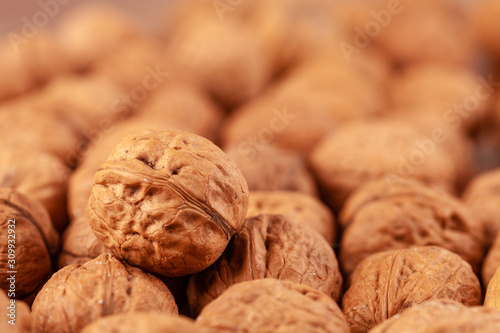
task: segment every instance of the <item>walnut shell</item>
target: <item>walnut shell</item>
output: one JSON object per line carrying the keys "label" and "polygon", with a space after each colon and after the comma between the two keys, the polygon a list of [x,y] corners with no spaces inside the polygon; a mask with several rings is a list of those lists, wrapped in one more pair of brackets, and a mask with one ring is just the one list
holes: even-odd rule
{"label": "walnut shell", "polygon": [[188,299],[192,314],[198,314],[203,307],[218,297],[230,286],[241,282],[269,277],[306,284],[330,296],[335,300],[339,300],[342,284],[342,279],[334,252],[327,242],[317,233],[281,215],[260,215],[245,220],[243,226],[234,236],[221,258],[213,265],[192,277],[188,286]]}
{"label": "walnut shell", "polygon": [[248,204],[248,189],[243,175],[221,150],[209,141],[196,135],[172,130],[157,131],[143,130],[126,137],[117,145],[106,162],[102,164],[94,179],[94,184],[89,201],[88,210],[90,224],[100,241],[118,257],[146,270],[167,276],[182,276],[203,270],[217,260],[224,250],[232,236],[240,227],[245,217]]}
{"label": "walnut shell", "polygon": [[247,217],[254,217],[261,214],[272,214],[283,215],[287,218],[296,220],[298,223],[311,228],[319,233],[331,244],[336,240],[336,224],[335,219],[331,211],[318,199],[303,193],[288,191],[250,191],[249,204]]}
{"label": "walnut shell", "polygon": [[487,286],[489,282],[492,278],[494,276],[495,272],[500,265],[500,233],[498,233],[490,249],[489,250],[487,255],[484,260],[482,268],[482,279],[484,286]]}
{"label": "walnut shell", "polygon": [[236,164],[243,174],[251,191],[265,191],[284,190],[301,192],[316,196],[318,193],[315,181],[304,160],[300,154],[293,152],[284,150],[278,147],[268,146],[260,150],[250,151],[246,151],[240,147],[235,146],[224,149],[228,155]]}
{"label": "walnut shell", "polygon": [[404,311],[400,314],[396,315],[374,328],[370,333],[456,333],[460,332],[475,333],[494,333],[500,331],[500,314],[496,311],[482,307],[468,307],[458,302],[447,300],[432,300],[412,307]]}
{"label": "walnut shell", "polygon": [[495,309],[500,311],[500,271],[497,266],[496,272],[490,280],[487,286],[487,291],[485,296],[484,305]]}
{"label": "walnut shell", "polygon": [[370,122],[357,121],[345,125],[325,138],[315,147],[310,157],[310,163],[325,193],[325,200],[336,209],[340,209],[348,196],[362,184],[375,179],[382,178],[391,183],[396,183],[402,178],[419,180],[433,187],[443,189],[452,194],[458,181],[457,170],[449,153],[441,145],[429,143],[430,139],[416,127],[407,122],[390,120],[379,120]]}
{"label": "walnut shell", "polygon": [[122,333],[134,333],[138,332],[159,333],[171,333],[184,332],[199,333],[208,332],[203,328],[195,325],[193,320],[185,317],[176,317],[160,312],[151,312],[122,313],[104,317],[97,320],[86,326],[80,333],[101,333],[105,332]]}
{"label": "walnut shell", "polygon": [[500,40],[500,25],[498,19],[500,12],[500,4],[494,0],[486,0],[478,3],[477,9],[474,20],[476,33],[482,45],[498,59],[500,59],[500,45],[497,40]]}
{"label": "walnut shell", "polygon": [[8,297],[7,292],[1,289],[0,290],[0,307],[3,311],[0,311],[0,315],[2,315],[2,319],[0,322],[0,331],[4,332],[15,333],[32,333],[32,318],[30,313],[30,309],[28,305],[22,301],[13,297]]}
{"label": "walnut shell", "polygon": [[[34,295],[50,276],[52,272],[51,265],[51,256],[55,254],[58,248],[58,235],[53,227],[48,214],[44,207],[38,202],[9,188],[0,188],[0,234],[4,236],[0,240],[0,263],[3,268],[0,274],[0,288],[9,292],[11,281],[6,279],[15,274],[15,298],[30,301]],[[14,271],[18,273],[8,273]]]}
{"label": "walnut shell", "polygon": [[340,215],[342,225],[347,227],[343,232],[340,251],[340,260],[344,271],[348,276],[360,262],[369,255],[379,252],[417,246],[435,245],[449,250],[459,255],[465,260],[471,264],[475,272],[479,272],[484,253],[484,238],[481,224],[474,217],[464,204],[448,194],[433,190],[415,181],[401,181],[395,184],[390,184],[383,180],[379,180],[368,184],[357,190],[347,201]]}
{"label": "walnut shell", "polygon": [[56,272],[44,286],[33,303],[32,312],[34,322],[35,332],[72,332],[79,331],[86,325],[99,318],[118,313],[127,313],[139,311],[160,311],[171,314],[176,315],[178,310],[173,297],[169,290],[159,279],[136,268],[122,263],[111,254],[104,254],[82,265],[69,265]]}
{"label": "walnut shell", "polygon": [[205,307],[195,322],[197,326],[215,329],[219,332],[324,332],[350,332],[347,324],[337,304],[329,297],[315,289],[305,285],[289,281],[283,281],[272,279],[260,279],[258,280],[239,283],[231,287],[218,298]]}
{"label": "walnut shell", "polygon": [[348,288],[342,299],[342,307],[352,332],[367,332],[381,322],[399,313],[404,309],[431,299],[449,299],[457,301],[469,306],[481,304],[481,288],[478,280],[470,266],[457,255],[445,249],[432,247],[420,247],[376,253],[368,257],[360,263],[348,281]]}

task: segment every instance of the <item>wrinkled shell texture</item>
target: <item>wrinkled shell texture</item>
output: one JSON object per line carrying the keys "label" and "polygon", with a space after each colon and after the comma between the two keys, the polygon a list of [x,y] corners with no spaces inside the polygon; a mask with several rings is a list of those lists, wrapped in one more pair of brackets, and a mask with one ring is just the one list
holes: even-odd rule
{"label": "wrinkled shell texture", "polygon": [[56,272],[44,286],[36,298],[32,308],[35,332],[73,332],[81,330],[84,326],[99,318],[114,314],[141,311],[162,311],[166,313],[176,315],[178,310],[173,297],[169,290],[159,279],[136,268],[122,263],[113,256],[108,254],[104,254],[80,266],[76,265],[69,265]]}
{"label": "wrinkled shell texture", "polygon": [[484,307],[468,307],[457,302],[446,300],[432,300],[410,308],[386,321],[369,332],[372,333],[475,333],[497,333],[500,329],[500,312],[495,311]]}
{"label": "wrinkled shell texture", "polygon": [[346,333],[350,331],[338,305],[329,297],[315,289],[302,284],[272,279],[260,279],[252,281],[239,283],[231,287],[218,298],[208,305],[204,309],[196,321],[196,325],[213,329],[219,332],[318,332],[331,332]]}
{"label": "wrinkled shell texture", "polygon": [[325,138],[312,152],[310,161],[312,168],[325,192],[326,199],[334,208],[339,209],[349,195],[361,185],[368,181],[383,178],[392,183],[402,178],[418,179],[432,187],[440,188],[453,193],[457,178],[456,170],[448,153],[440,147],[436,145],[432,154],[427,155],[419,149],[415,142],[427,139],[426,135],[408,123],[393,121],[355,122],[345,125]]}
{"label": "wrinkled shell texture", "polygon": [[270,192],[264,191],[250,191],[249,202],[247,217],[254,217],[261,214],[272,214],[283,215],[287,218],[296,220],[298,223],[311,228],[319,233],[332,245],[336,238],[336,224],[335,219],[331,211],[317,198],[302,193],[287,191],[274,191]]}
{"label": "wrinkled shell texture", "polygon": [[158,312],[141,312],[117,314],[101,318],[86,326],[80,333],[101,333],[105,332],[122,333],[136,333],[140,332],[155,333],[166,333],[189,332],[189,333],[206,332],[204,328],[195,326],[193,321],[189,318],[177,317]]}
{"label": "wrinkled shell texture", "polygon": [[487,286],[491,278],[492,278],[496,271],[500,266],[500,232],[495,239],[492,246],[489,250],[487,255],[483,263],[482,270],[482,278],[484,286]]}
{"label": "wrinkled shell texture", "polygon": [[361,188],[349,198],[344,208],[346,213],[341,213],[342,225],[347,226],[343,234],[341,243],[340,258],[344,272],[349,275],[361,260],[374,253],[415,246],[437,245],[456,253],[472,265],[475,271],[479,272],[484,252],[484,238],[481,225],[467,209],[465,205],[448,194],[435,191],[413,181],[401,181],[396,184],[388,184],[384,179],[369,184]]}
{"label": "wrinkled shell texture", "polygon": [[[11,275],[6,271],[18,271],[15,275],[15,289],[16,299],[29,299],[46,281],[52,272],[50,256],[56,254],[58,243],[58,236],[51,223],[48,213],[40,203],[8,188],[0,188],[0,233],[2,237],[0,241],[0,263],[3,268],[0,274],[0,289],[10,290],[10,281],[6,279]],[[15,244],[15,267],[10,269],[9,254],[9,244]],[[15,221],[15,223],[8,222],[11,220]]]}
{"label": "wrinkled shell texture", "polygon": [[487,290],[484,303],[485,306],[488,306],[500,311],[500,271],[497,267],[497,269],[495,273],[489,282],[487,286]]}
{"label": "wrinkled shell texture", "polygon": [[361,262],[349,279],[348,288],[342,299],[342,307],[351,328],[351,332],[367,332],[376,325],[399,313],[404,309],[431,299],[449,299],[457,301],[469,306],[481,304],[481,288],[478,280],[470,266],[457,255],[447,250],[436,247],[416,247],[407,249],[383,252],[372,255]]}
{"label": "wrinkled shell texture", "polygon": [[264,149],[253,152],[248,152],[237,147],[232,147],[226,150],[227,154],[236,164],[243,174],[247,182],[250,191],[264,191],[285,190],[301,192],[313,195],[318,195],[318,193],[315,181],[311,173],[307,168],[306,164],[302,156],[296,153],[275,147],[269,146]]}
{"label": "wrinkled shell texture", "polygon": [[88,206],[90,224],[100,241],[118,257],[145,270],[167,276],[181,276],[200,271],[212,264],[223,252],[233,234],[239,229],[245,217],[248,204],[248,188],[241,173],[222,151],[209,141],[196,135],[177,131],[153,131],[146,130],[130,134],[120,142],[96,174]]}
{"label": "wrinkled shell texture", "polygon": [[219,296],[229,287],[240,282],[264,278],[268,277],[300,283],[313,287],[330,296],[335,300],[339,300],[342,284],[342,279],[334,252],[328,243],[317,233],[281,215],[260,215],[256,217],[246,219],[244,225],[235,235],[229,244],[226,250],[216,263],[207,269],[193,276],[188,287],[188,298],[192,314],[198,314],[204,306]]}
{"label": "wrinkled shell texture", "polygon": [[32,319],[29,306],[25,303],[18,299],[15,300],[15,325],[10,324],[7,322],[13,319],[7,315],[11,315],[11,310],[6,307],[11,306],[11,298],[8,297],[7,292],[0,288],[0,309],[2,309],[0,312],[2,319],[0,322],[0,332],[17,333],[32,333]]}

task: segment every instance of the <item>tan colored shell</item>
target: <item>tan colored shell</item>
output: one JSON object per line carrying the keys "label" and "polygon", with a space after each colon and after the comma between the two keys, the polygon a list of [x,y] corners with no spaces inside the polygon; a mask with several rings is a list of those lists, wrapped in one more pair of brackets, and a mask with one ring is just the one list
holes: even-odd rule
{"label": "tan colored shell", "polygon": [[217,299],[206,306],[195,322],[197,326],[215,329],[219,332],[259,332],[263,333],[272,332],[315,332],[348,333],[349,329],[342,313],[335,301],[326,295],[308,286],[289,281],[284,281],[273,279],[260,279],[239,283],[229,288]]}
{"label": "tan colored shell", "polygon": [[[32,333],[32,319],[29,306],[21,300],[8,297],[7,292],[0,288],[0,314],[2,318],[0,322],[0,332],[17,333]],[[14,300],[14,305],[12,304],[12,300]],[[16,308],[12,309],[13,306]]]}
{"label": "tan colored shell", "polygon": [[305,284],[327,294],[335,300],[340,298],[342,283],[342,279],[334,252],[328,243],[317,233],[281,215],[261,215],[246,219],[241,229],[234,236],[224,253],[215,264],[192,277],[188,287],[188,299],[192,314],[198,314],[203,307],[218,297],[231,285],[246,281],[270,277]]}
{"label": "tan colored shell", "polygon": [[447,250],[437,247],[415,247],[407,249],[376,253],[363,260],[351,276],[348,283],[348,288],[342,299],[342,306],[352,333],[367,332],[380,323],[407,308],[431,299],[448,299],[457,301],[469,306],[481,304],[481,288],[478,280],[470,266],[457,255]]}
{"label": "tan colored shell", "polygon": [[318,232],[331,244],[336,240],[336,224],[335,219],[331,211],[318,199],[312,196],[302,193],[289,191],[250,191],[249,204],[247,217],[254,217],[261,214],[280,214],[295,220],[300,224],[307,226]]}
{"label": "tan colored shell", "polygon": [[208,140],[193,134],[171,130],[143,130],[125,137],[115,148],[106,162],[102,164],[94,179],[94,184],[89,201],[88,210],[90,224],[100,241],[118,257],[145,270],[167,276],[182,276],[203,270],[214,262],[222,253],[233,234],[239,229],[245,217],[248,204],[248,189],[242,174],[223,152]]}
{"label": "tan colored shell", "polygon": [[383,180],[379,180],[368,184],[362,187],[349,198],[340,214],[341,223],[345,228],[341,241],[340,260],[344,271],[348,276],[362,260],[372,254],[379,252],[417,246],[435,245],[449,250],[457,254],[470,263],[475,272],[479,272],[485,249],[485,244],[482,226],[464,204],[448,194],[433,190],[420,183],[409,180],[403,180],[395,184],[390,184]]}
{"label": "tan colored shell", "polygon": [[404,311],[400,314],[396,315],[374,328],[370,333],[497,333],[500,329],[500,313],[496,311],[483,307],[468,307],[458,302],[447,300],[432,300],[412,307]]}
{"label": "tan colored shell", "polygon": [[237,146],[233,146],[225,150],[228,155],[236,164],[243,174],[251,191],[267,191],[282,190],[302,192],[316,197],[318,193],[315,181],[302,156],[296,152],[288,151],[277,147],[269,146],[258,148],[253,151],[246,151]]}
{"label": "tan colored shell", "polygon": [[106,332],[121,333],[135,333],[139,332],[156,333],[173,333],[182,332],[199,333],[208,332],[204,328],[195,326],[192,319],[185,317],[178,317],[159,312],[151,311],[153,312],[145,312],[125,313],[117,314],[101,318],[86,326],[80,333],[102,333]]}
{"label": "tan colored shell", "polygon": [[176,315],[178,310],[173,297],[169,290],[159,279],[136,268],[122,263],[111,254],[104,254],[82,265],[69,265],[56,272],[44,286],[33,303],[32,312],[34,323],[35,333],[48,332],[72,332],[79,331],[86,325],[99,318],[118,313],[127,313],[139,311],[161,311],[168,314]]}
{"label": "tan colored shell", "polygon": [[489,281],[489,282],[487,286],[487,291],[485,296],[484,305],[495,309],[500,311],[500,267],[497,267],[497,268],[494,275],[493,276]]}
{"label": "tan colored shell", "polygon": [[38,202],[9,188],[0,188],[0,234],[4,237],[0,238],[0,262],[2,269],[0,275],[0,289],[9,290],[10,288],[9,271],[15,271],[15,299],[32,301],[32,298],[49,277],[52,272],[51,263],[51,256],[55,255],[58,248],[58,236],[51,223],[49,215],[43,206]]}
{"label": "tan colored shell", "polygon": [[[375,121],[359,121],[346,124],[328,136],[317,145],[310,157],[311,166],[325,192],[327,202],[336,209],[340,209],[349,195],[361,185],[371,180],[384,179],[389,183],[394,183],[406,178],[419,180],[433,187],[443,189],[452,194],[458,181],[457,171],[450,154],[440,145],[436,144],[431,148],[422,150],[421,145],[425,144],[429,139],[426,134],[410,123],[386,119]],[[423,142],[419,147],[418,142]]]}
{"label": "tan colored shell", "polygon": [[491,247],[488,252],[487,256],[485,257],[482,268],[482,276],[483,286],[487,286],[489,282],[493,277],[496,271],[500,266],[500,233],[498,233]]}

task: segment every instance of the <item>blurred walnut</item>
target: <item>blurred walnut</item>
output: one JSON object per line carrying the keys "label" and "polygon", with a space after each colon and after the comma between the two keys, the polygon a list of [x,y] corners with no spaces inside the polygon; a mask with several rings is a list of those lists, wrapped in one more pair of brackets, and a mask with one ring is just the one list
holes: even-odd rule
{"label": "blurred walnut", "polygon": [[483,47],[485,47],[496,59],[500,59],[500,43],[498,42],[500,39],[500,23],[498,19],[500,15],[500,3],[495,0],[484,0],[486,1],[479,2],[476,11],[474,20],[476,33]]}
{"label": "blurred walnut", "polygon": [[241,146],[234,146],[224,149],[230,158],[234,161],[241,171],[247,182],[250,191],[265,191],[284,190],[302,192],[310,195],[317,196],[318,194],[315,181],[302,156],[297,153],[268,145],[263,147],[255,147],[251,150],[245,149]]}
{"label": "blurred walnut", "polygon": [[476,307],[468,307],[456,301],[444,300],[432,300],[409,308],[398,315],[396,315],[374,328],[370,333],[456,333],[460,332],[475,333],[497,333],[500,329],[500,313],[496,311],[480,306]]}
{"label": "blurred walnut", "polygon": [[378,324],[402,311],[407,308],[431,299],[451,299],[462,303],[468,306],[480,304],[482,299],[480,284],[469,264],[462,260],[459,256],[439,247],[415,247],[407,249],[376,253],[368,257],[360,263],[348,281],[348,288],[342,299],[342,307],[351,328],[351,332],[367,332]]}
{"label": "blurred walnut", "polygon": [[[30,302],[43,284],[50,276],[52,272],[51,265],[51,256],[56,254],[58,247],[58,236],[51,223],[49,215],[43,206],[38,202],[9,188],[0,188],[0,234],[4,237],[0,238],[0,263],[3,268],[0,274],[0,289],[9,290],[13,284],[16,299]],[[11,277],[9,271],[17,271],[14,281],[6,279]]]}
{"label": "blurred walnut", "polygon": [[349,197],[340,215],[341,224],[346,227],[342,237],[340,255],[343,270],[349,275],[360,262],[369,255],[379,252],[415,246],[435,245],[449,250],[459,255],[465,260],[471,264],[475,272],[479,272],[484,253],[484,236],[482,226],[468,210],[464,204],[448,194],[433,190],[417,182],[409,180],[402,180],[394,184],[389,183],[385,180],[378,180],[362,187]]}
{"label": "blurred walnut", "polygon": [[493,277],[496,271],[500,266],[500,233],[497,233],[497,235],[483,263],[482,270],[482,279],[484,287],[488,286],[489,282]]}
{"label": "blurred walnut", "polygon": [[96,174],[88,206],[90,226],[102,243],[118,257],[145,270],[167,276],[181,276],[200,271],[211,265],[221,255],[232,236],[240,227],[245,217],[248,204],[248,189],[243,175],[222,151],[208,140],[193,134],[171,130],[143,130],[125,137],[117,146]]}
{"label": "blurred walnut", "polygon": [[205,307],[195,322],[197,326],[210,328],[220,332],[315,332],[348,333],[349,329],[342,313],[335,301],[326,295],[306,285],[288,281],[283,281],[272,279],[259,279],[254,281],[242,282],[230,287],[218,298]]}
{"label": "blurred walnut", "polygon": [[168,289],[159,279],[136,268],[122,263],[113,256],[108,254],[104,254],[94,259],[89,261],[83,265],[69,265],[56,272],[44,286],[36,298],[32,308],[35,332],[72,332],[79,331],[88,324],[99,318],[114,314],[141,311],[161,311],[168,314],[177,314],[178,310],[172,295]]}
{"label": "blurred walnut", "polygon": [[298,192],[286,191],[251,191],[249,197],[249,204],[247,217],[254,217],[263,214],[270,214],[283,215],[287,218],[296,220],[298,223],[311,228],[321,234],[331,245],[336,239],[336,226],[335,219],[331,211],[318,199],[312,196]]}
{"label": "blurred walnut", "polygon": [[225,251],[215,264],[193,276],[190,281],[188,288],[188,299],[192,314],[198,314],[202,308],[220,295],[230,286],[241,282],[269,277],[306,284],[330,296],[335,300],[339,300],[342,284],[342,278],[335,255],[331,247],[317,232],[281,215],[260,215],[255,217],[247,218],[241,229],[236,233]]}
{"label": "blurred walnut", "polygon": [[13,297],[8,297],[7,292],[1,289],[0,290],[0,309],[1,307],[0,315],[2,315],[2,319],[0,322],[0,332],[19,333],[32,333],[32,318],[30,313],[30,309],[28,305],[22,301]]}

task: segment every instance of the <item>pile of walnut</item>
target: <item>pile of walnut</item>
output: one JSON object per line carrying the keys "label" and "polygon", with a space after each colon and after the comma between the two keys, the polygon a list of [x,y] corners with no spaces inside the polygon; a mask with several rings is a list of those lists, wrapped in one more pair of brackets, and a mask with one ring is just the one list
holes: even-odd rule
{"label": "pile of walnut", "polygon": [[386,1],[273,0],[231,1],[182,0],[171,5],[160,35],[147,34],[133,19],[103,5],[89,5],[59,16],[50,27],[17,44],[7,39],[0,46],[0,332],[500,332],[500,1],[476,1],[464,7],[452,0]]}

